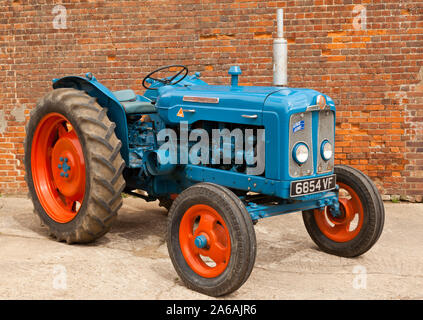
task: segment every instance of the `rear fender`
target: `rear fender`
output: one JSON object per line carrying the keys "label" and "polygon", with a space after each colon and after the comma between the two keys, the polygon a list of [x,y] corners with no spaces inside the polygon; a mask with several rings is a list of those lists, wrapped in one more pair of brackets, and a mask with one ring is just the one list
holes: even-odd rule
{"label": "rear fender", "polygon": [[115,132],[118,139],[122,142],[122,146],[120,152],[126,164],[129,164],[129,153],[128,130],[125,111],[123,107],[110,90],[100,83],[90,74],[91,79],[77,76],[69,76],[53,80],[53,89],[62,88],[73,88],[79,90],[84,91],[89,95],[97,99],[98,104],[107,109],[107,115],[111,121],[113,121],[116,125]]}

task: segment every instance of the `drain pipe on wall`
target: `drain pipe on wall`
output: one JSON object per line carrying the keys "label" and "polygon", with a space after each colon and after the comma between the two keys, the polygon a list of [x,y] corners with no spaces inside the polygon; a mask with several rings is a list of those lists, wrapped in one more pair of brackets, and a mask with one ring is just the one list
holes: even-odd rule
{"label": "drain pipe on wall", "polygon": [[277,9],[277,38],[274,39],[273,48],[273,85],[278,86],[285,86],[288,84],[287,73],[287,40],[283,38],[283,9]]}

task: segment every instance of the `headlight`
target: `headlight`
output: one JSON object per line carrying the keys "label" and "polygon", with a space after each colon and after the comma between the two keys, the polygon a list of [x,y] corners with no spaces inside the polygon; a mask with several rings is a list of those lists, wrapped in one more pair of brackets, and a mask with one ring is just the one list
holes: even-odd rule
{"label": "headlight", "polygon": [[328,140],[326,140],[322,142],[321,149],[321,155],[324,160],[327,161],[332,158],[333,154],[333,148],[331,144]]}
{"label": "headlight", "polygon": [[296,144],[293,150],[293,157],[296,162],[300,165],[304,164],[308,159],[309,155],[309,150],[308,146],[304,143],[301,142]]}

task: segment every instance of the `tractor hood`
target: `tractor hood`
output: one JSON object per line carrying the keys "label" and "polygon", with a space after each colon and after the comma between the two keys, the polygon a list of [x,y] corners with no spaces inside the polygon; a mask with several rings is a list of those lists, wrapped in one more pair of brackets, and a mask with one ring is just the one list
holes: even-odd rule
{"label": "tractor hood", "polygon": [[[202,85],[194,85],[185,87],[167,86],[160,88],[156,103],[157,109],[162,118],[171,123],[178,123],[183,120],[191,123],[199,120],[222,121],[223,118],[229,122],[263,125],[263,112],[275,112],[279,114],[287,114],[306,111],[307,107],[314,105],[317,97],[320,93],[314,90],[306,89],[271,87],[245,86],[224,86]],[[329,97],[325,96],[329,105],[332,107],[333,102]]]}
{"label": "tractor hood", "polygon": [[295,113],[303,112],[308,111],[310,106],[316,106],[317,102],[317,97],[320,95],[325,97],[327,105],[330,109],[335,110],[335,105],[333,101],[330,97],[319,92],[315,90],[310,89],[298,88],[278,88],[279,90],[275,92],[268,96],[264,104],[263,109],[264,112],[275,112],[279,114],[288,115]]}
{"label": "tractor hood", "polygon": [[251,109],[261,109],[266,98],[271,94],[280,90],[280,88],[270,87],[236,86],[225,86],[203,85],[200,86],[196,85],[195,86],[181,87],[168,86],[160,88],[157,104],[161,107],[169,107],[173,105],[189,102],[212,105],[239,107]]}

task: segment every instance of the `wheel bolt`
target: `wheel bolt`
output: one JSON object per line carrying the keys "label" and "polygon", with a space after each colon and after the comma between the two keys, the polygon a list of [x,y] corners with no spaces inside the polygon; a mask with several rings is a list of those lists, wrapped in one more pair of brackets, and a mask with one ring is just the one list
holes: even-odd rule
{"label": "wheel bolt", "polygon": [[62,172],[60,174],[61,177],[64,177],[65,174]]}
{"label": "wheel bolt", "polygon": [[207,240],[205,236],[204,235],[200,235],[196,237],[194,242],[197,247],[201,249],[206,247],[207,245]]}

